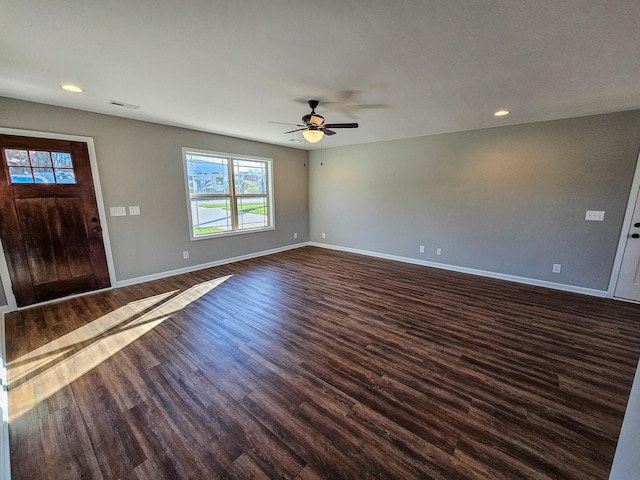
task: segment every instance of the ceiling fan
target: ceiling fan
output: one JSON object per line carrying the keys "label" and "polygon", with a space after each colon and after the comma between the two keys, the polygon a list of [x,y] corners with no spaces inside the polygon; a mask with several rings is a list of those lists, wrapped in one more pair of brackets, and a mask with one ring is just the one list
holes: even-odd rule
{"label": "ceiling fan", "polygon": [[299,127],[304,127],[285,132],[287,134],[302,131],[303,137],[310,143],[315,143],[321,140],[325,134],[330,136],[337,133],[331,129],[348,128],[358,128],[358,123],[325,123],[324,117],[316,113],[315,108],[319,105],[319,100],[309,100],[308,103],[312,112],[302,117],[302,124],[294,124]]}

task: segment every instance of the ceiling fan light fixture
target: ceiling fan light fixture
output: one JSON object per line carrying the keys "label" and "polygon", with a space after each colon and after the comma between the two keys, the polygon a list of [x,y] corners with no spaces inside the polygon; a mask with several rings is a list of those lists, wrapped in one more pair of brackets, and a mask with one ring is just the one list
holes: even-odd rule
{"label": "ceiling fan light fixture", "polygon": [[320,130],[312,129],[308,129],[310,130],[305,130],[302,134],[306,141],[310,143],[316,143],[320,141],[324,136],[324,132]]}

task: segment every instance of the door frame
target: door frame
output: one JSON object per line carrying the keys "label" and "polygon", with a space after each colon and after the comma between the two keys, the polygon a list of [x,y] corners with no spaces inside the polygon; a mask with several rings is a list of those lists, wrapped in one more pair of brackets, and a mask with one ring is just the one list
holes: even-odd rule
{"label": "door frame", "polygon": [[630,228],[637,198],[640,193],[640,151],[636,163],[634,176],[628,199],[626,210],[620,235],[617,249],[607,292],[607,297],[623,301],[632,301],[615,297],[615,292],[617,285],[622,264],[624,252],[628,238],[627,232]]}
{"label": "door frame", "polygon": [[[115,270],[107,222],[107,217],[102,194],[93,137],[82,136],[48,132],[44,132],[0,127],[0,134],[71,141],[86,143],[88,151],[95,195],[98,210],[101,220],[103,242],[106,256],[111,288],[116,284]],[[6,260],[3,248],[0,255],[0,276],[8,306],[9,311],[18,310],[16,300],[12,289],[12,285]],[[0,248],[2,247],[1,238],[0,240]],[[30,308],[35,305],[29,305]]]}

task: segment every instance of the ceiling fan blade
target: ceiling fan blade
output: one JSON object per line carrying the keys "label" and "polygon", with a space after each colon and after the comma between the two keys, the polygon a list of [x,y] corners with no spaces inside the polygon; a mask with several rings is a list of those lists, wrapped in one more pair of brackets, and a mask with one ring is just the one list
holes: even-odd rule
{"label": "ceiling fan blade", "polygon": [[282,122],[268,121],[268,123],[273,124],[287,125],[296,126],[302,127],[306,125],[299,124],[287,123]]}
{"label": "ceiling fan blade", "polygon": [[334,135],[337,133],[329,129],[323,128],[322,130],[325,134],[329,136]]}
{"label": "ceiling fan blade", "polygon": [[359,124],[357,123],[335,123],[333,124],[325,124],[324,127],[327,128],[358,128]]}
{"label": "ceiling fan blade", "polygon": [[307,130],[307,127],[303,128],[297,129],[291,131],[285,132],[283,133],[286,134],[292,133],[300,131]]}

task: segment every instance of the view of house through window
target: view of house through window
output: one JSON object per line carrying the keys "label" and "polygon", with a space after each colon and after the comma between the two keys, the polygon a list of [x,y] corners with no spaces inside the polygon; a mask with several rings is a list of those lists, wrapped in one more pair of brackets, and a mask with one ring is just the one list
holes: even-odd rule
{"label": "view of house through window", "polygon": [[190,208],[191,238],[199,238],[273,228],[273,212],[271,188],[271,159],[241,157],[197,150],[183,149],[183,155]]}

